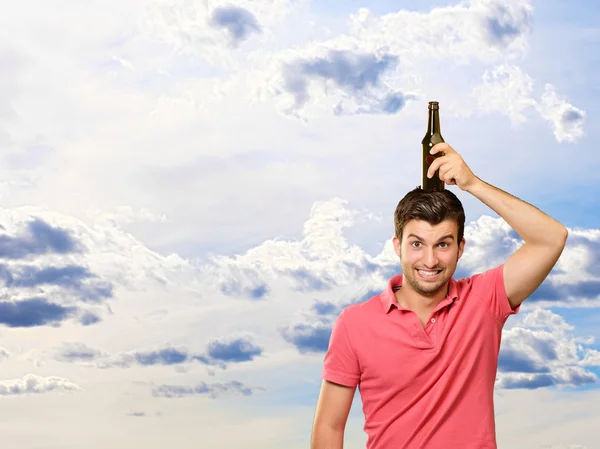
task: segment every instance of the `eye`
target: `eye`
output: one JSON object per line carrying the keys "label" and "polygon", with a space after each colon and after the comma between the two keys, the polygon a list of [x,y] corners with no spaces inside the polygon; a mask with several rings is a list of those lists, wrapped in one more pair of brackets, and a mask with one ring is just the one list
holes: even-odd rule
{"label": "eye", "polygon": [[443,247],[447,247],[449,246],[447,242],[443,242],[439,244],[439,245]]}
{"label": "eye", "polygon": [[414,247],[416,247],[416,245],[420,245],[421,243],[422,242],[415,241],[410,244]]}

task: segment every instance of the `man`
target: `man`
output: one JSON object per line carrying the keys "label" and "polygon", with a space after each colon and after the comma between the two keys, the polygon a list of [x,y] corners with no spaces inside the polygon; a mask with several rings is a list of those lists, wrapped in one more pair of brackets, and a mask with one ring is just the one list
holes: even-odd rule
{"label": "man", "polygon": [[321,389],[317,403],[311,438],[311,449],[342,449],[346,422],[357,386],[362,398],[368,449],[497,449],[493,397],[502,328],[510,315],[518,313],[521,303],[536,290],[557,262],[565,246],[568,233],[564,226],[534,207],[488,184],[475,176],[459,154],[445,142],[432,147],[431,154],[444,153],[429,166],[429,178],[438,170],[441,180],[473,195],[501,216],[526,242],[501,265],[457,282],[452,276],[466,244],[463,234],[465,216],[460,200],[449,190],[429,193],[416,189],[399,202],[395,215],[394,249],[400,260],[402,272],[389,280],[386,290],[365,302],[346,307],[339,316],[333,329],[324,363]]}

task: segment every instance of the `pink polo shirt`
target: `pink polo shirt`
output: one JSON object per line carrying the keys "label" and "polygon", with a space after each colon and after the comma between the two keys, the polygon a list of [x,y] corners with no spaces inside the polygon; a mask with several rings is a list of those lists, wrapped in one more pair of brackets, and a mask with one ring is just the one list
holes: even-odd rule
{"label": "pink polo shirt", "polygon": [[402,285],[402,273],[392,277],[385,291],[362,303],[350,305],[341,312],[334,326],[324,361],[322,378],[346,386],[358,386],[363,406],[368,449],[497,449],[493,397],[502,328],[509,316],[518,313],[520,307],[512,310],[503,285],[503,265],[458,281],[451,279],[448,296],[437,306],[424,329],[415,313],[397,304],[392,288]]}

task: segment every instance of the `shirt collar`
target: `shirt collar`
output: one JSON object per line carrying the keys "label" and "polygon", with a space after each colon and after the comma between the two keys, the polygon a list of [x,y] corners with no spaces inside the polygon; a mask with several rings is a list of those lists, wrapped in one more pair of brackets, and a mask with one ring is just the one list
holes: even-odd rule
{"label": "shirt collar", "polygon": [[[403,274],[398,274],[389,279],[387,287],[380,295],[381,302],[385,313],[388,314],[392,307],[395,307],[399,309],[405,309],[397,303],[394,291],[394,287],[401,287],[403,280]],[[445,299],[458,300],[458,293],[457,282],[452,276],[449,282],[449,292]]]}

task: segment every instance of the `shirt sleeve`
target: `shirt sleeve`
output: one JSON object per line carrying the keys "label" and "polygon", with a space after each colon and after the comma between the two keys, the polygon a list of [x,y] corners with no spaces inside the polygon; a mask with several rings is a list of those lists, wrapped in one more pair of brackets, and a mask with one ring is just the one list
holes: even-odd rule
{"label": "shirt sleeve", "polygon": [[323,368],[321,377],[326,380],[346,386],[353,387],[358,384],[360,377],[360,369],[357,355],[351,343],[346,322],[345,309],[339,315],[333,326],[328,348],[324,358]]}
{"label": "shirt sleeve", "polygon": [[482,298],[496,320],[503,324],[507,321],[508,317],[518,313],[520,309],[520,305],[513,309],[510,304],[505,290],[503,273],[504,263],[502,265],[495,267],[473,277],[473,286]]}

